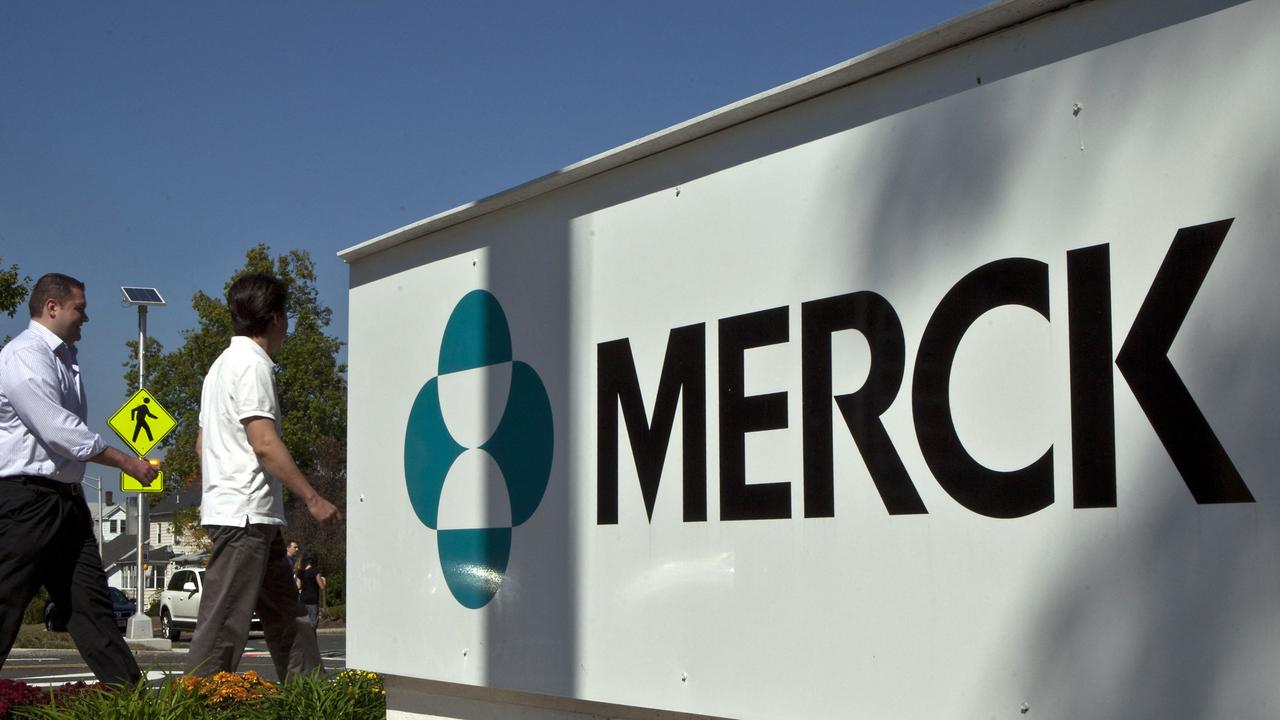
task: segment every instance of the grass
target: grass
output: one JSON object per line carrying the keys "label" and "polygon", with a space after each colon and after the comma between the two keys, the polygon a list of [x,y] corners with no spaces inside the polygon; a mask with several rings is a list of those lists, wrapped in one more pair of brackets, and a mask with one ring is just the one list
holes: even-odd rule
{"label": "grass", "polygon": [[48,632],[42,624],[24,624],[21,628],[13,647],[18,648],[59,649],[73,649],[75,646],[68,632]]}

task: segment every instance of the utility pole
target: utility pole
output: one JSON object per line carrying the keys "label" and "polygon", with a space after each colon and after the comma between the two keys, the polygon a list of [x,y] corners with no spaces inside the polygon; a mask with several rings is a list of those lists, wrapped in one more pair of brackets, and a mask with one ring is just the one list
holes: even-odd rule
{"label": "utility pole", "polygon": [[[149,533],[147,521],[147,504],[142,493],[136,493],[138,506],[138,528],[135,565],[136,596],[135,613],[128,620],[126,636],[127,640],[151,640],[153,636],[153,627],[150,617],[145,614],[144,546]],[[135,287],[122,287],[126,304],[136,305],[138,310],[138,389],[145,389],[146,367],[145,363],[147,330],[147,318],[148,306],[165,304],[158,292],[153,288]]]}

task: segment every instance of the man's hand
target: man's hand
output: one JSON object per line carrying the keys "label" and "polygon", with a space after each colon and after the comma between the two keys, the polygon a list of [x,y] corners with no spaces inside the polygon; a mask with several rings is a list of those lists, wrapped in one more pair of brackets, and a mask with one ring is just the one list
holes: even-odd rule
{"label": "man's hand", "polygon": [[307,501],[306,505],[309,512],[318,523],[323,526],[330,526],[338,524],[342,521],[342,515],[338,509],[330,502],[316,493]]}
{"label": "man's hand", "polygon": [[149,485],[158,475],[158,468],[150,464],[147,459],[129,456],[125,456],[121,468],[124,472],[138,480],[145,485]]}
{"label": "man's hand", "polygon": [[158,468],[154,466],[146,459],[123,453],[115,448],[108,446],[101,452],[89,458],[88,461],[120,469],[144,484],[150,484],[158,475]]}

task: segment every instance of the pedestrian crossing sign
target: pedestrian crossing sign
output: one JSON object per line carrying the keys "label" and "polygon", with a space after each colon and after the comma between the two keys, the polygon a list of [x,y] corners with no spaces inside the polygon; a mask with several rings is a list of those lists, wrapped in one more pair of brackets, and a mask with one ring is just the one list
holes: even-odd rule
{"label": "pedestrian crossing sign", "polygon": [[108,419],[108,424],[117,434],[138,456],[143,457],[174,429],[176,421],[146,389],[142,387]]}
{"label": "pedestrian crossing sign", "polygon": [[155,479],[148,484],[144,483],[140,480],[122,471],[120,479],[120,484],[122,492],[137,492],[156,493],[163,492],[164,486],[164,472],[160,471]]}

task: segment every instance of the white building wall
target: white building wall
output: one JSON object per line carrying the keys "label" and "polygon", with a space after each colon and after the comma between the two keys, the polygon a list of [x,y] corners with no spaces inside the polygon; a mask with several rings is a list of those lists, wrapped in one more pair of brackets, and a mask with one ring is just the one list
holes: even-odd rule
{"label": "white building wall", "polygon": [[[1093,1],[1007,29],[993,20],[1011,8],[1047,9],[1050,3],[1008,2],[988,10],[991,35],[825,92],[542,194],[525,187],[522,201],[450,225],[445,217],[422,237],[351,252],[348,664],[389,674],[389,717],[809,717],[1267,717],[1280,696],[1262,669],[1272,667],[1280,601],[1280,492],[1271,408],[1280,400],[1280,284],[1280,209],[1280,102],[1273,75],[1280,62],[1280,4],[1263,0]],[[440,361],[451,312],[473,290],[491,292],[509,321],[513,358],[537,372],[554,416],[553,459],[546,491],[532,516],[510,524],[509,556],[472,562],[440,550],[454,538],[471,538],[477,555],[501,544],[521,463],[487,464],[474,443],[462,464],[433,444],[442,466],[410,476],[405,457],[427,442],[406,431],[421,402],[449,403]],[[636,444],[603,382],[621,381],[601,368],[606,346],[625,339],[647,426],[652,423],[663,370],[698,362],[704,397],[685,384],[650,507],[641,493]],[[978,270],[1009,267],[1027,268],[1034,298],[999,303],[957,328],[935,319]],[[1105,448],[1076,453],[1097,426],[1072,424],[1086,406],[1113,419],[1115,498],[1099,503],[1080,499]],[[474,374],[478,396],[442,422],[453,439],[505,417],[506,373]],[[866,331],[831,332],[831,347],[813,344],[815,303],[854,294],[887,302],[894,314],[851,313]],[[869,453],[849,427],[880,427],[925,512],[890,512],[883,487],[886,440]],[[832,512],[807,516],[814,473],[806,429],[831,425]],[[1206,435],[1161,435],[1161,423],[1187,407],[1181,386],[1230,462],[1196,470],[1174,459],[1208,457]],[[938,366],[936,331],[958,332],[944,393],[927,390]],[[442,475],[441,514],[428,522],[415,502],[429,472]],[[777,517],[744,519],[730,502],[770,486],[782,492],[759,506]],[[969,465],[937,460],[940,406]],[[617,446],[617,520],[602,517],[608,488],[602,453]],[[454,587],[459,575],[497,591],[479,608],[465,606]],[[702,447],[685,446],[688,403],[705,412]],[[815,362],[832,383],[816,406],[804,402]],[[703,344],[668,358],[673,330],[693,328]],[[1144,367],[1121,372],[1113,360],[1133,337]],[[687,467],[705,449],[705,484],[683,493]],[[859,413],[855,404],[867,387],[886,391],[887,406]],[[1040,506],[999,514],[1031,488],[1047,491]],[[1072,395],[1099,377],[1111,384],[1103,400]],[[1170,347],[1140,346],[1144,331],[1170,335]],[[973,303],[1011,291],[986,279]],[[1091,376],[1072,364],[1099,353],[1102,367]],[[870,380],[898,357],[901,378]],[[687,517],[698,494],[706,498],[705,517]],[[1235,471],[1249,498],[1226,493]],[[1155,377],[1162,392],[1141,394],[1141,379]],[[972,495],[956,488],[977,476]]]}

